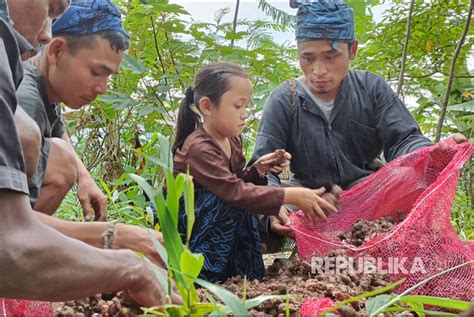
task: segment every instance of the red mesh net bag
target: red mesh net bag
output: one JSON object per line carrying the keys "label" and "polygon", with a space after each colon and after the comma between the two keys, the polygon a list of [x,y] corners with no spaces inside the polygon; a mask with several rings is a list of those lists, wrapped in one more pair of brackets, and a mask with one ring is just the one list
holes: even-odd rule
{"label": "red mesh net bag", "polygon": [[36,317],[44,317],[53,315],[52,314],[51,302],[33,301],[26,300],[12,299],[0,298],[0,316],[23,317],[35,316]]}
{"label": "red mesh net bag", "polygon": [[[295,232],[297,245],[300,256],[304,259],[311,260],[313,256],[322,256],[328,252],[337,249],[344,249],[349,256],[355,259],[369,258],[378,260],[377,267],[383,268],[388,274],[391,281],[406,280],[396,291],[400,292],[439,272],[474,259],[474,249],[473,244],[460,239],[451,225],[450,218],[451,209],[462,165],[473,153],[474,147],[467,142],[458,145],[450,141],[446,141],[401,157],[393,161],[369,177],[366,181],[343,193],[340,200],[340,211],[330,216],[327,221],[317,220],[313,223],[307,221],[299,211],[292,216],[292,227]],[[474,265],[466,265],[434,279],[410,293],[470,300],[474,295]],[[400,213],[406,218],[386,233],[382,233],[358,247],[339,240],[336,235],[350,230],[357,219],[373,220],[390,215],[394,219],[400,219]],[[402,269],[393,266],[403,260]]]}
{"label": "red mesh net bag", "polygon": [[[304,299],[302,303],[299,311],[297,316],[304,317],[309,317],[318,316],[335,305],[336,303],[329,298],[308,298]],[[339,314],[338,310],[331,312],[334,314]]]}

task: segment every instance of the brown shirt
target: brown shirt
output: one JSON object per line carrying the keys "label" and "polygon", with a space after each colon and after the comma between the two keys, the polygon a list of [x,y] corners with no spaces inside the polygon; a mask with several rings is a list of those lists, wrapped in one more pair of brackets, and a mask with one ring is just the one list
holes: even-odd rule
{"label": "brown shirt", "polygon": [[254,166],[245,169],[245,158],[242,152],[242,136],[230,138],[231,154],[230,160],[222,149],[203,128],[199,127],[191,134],[187,138],[181,149],[177,150],[174,156],[174,174],[186,173],[188,165],[196,188],[205,188],[227,203],[247,211],[273,215],[277,214],[283,202],[284,194],[284,189],[267,186],[267,178],[259,176],[258,172]]}

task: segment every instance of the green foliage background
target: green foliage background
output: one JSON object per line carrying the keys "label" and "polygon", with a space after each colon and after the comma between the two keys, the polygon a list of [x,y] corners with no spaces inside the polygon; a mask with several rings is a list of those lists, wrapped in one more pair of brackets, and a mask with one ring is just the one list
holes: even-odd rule
{"label": "green foliage background", "polygon": [[[213,23],[201,22],[198,17],[192,17],[179,4],[171,4],[166,0],[114,0],[124,15],[124,25],[131,37],[131,47],[122,64],[122,71],[110,80],[109,93],[95,101],[92,106],[76,112],[68,112],[65,116],[69,132],[73,137],[77,151],[109,197],[111,218],[122,218],[123,222],[149,225],[150,221],[145,202],[138,189],[123,173],[136,173],[155,182],[162,178],[162,171],[155,165],[147,163],[146,155],[158,156],[157,135],[172,136],[178,107],[185,88],[192,83],[194,74],[202,65],[217,61],[231,61],[241,64],[251,76],[254,84],[254,97],[245,131],[245,149],[248,157],[251,153],[261,112],[271,91],[285,80],[300,75],[294,43],[278,43],[272,37],[279,32],[292,31],[294,18],[263,0],[259,0],[260,8],[268,15],[268,19],[250,21],[240,16],[235,32],[227,17],[234,15],[234,7],[216,11]],[[425,1],[417,0],[414,7],[410,41],[401,98],[407,102],[422,130],[433,139],[447,82],[450,63],[469,9],[469,0],[439,0]],[[378,23],[374,20],[372,9],[383,1],[375,0],[361,1],[347,0],[356,13],[356,33],[360,44],[358,55],[351,67],[372,71],[379,74],[395,87],[399,77],[409,1],[392,1]],[[461,132],[472,139],[474,122],[474,74],[467,69],[474,42],[474,33],[471,27],[467,36],[456,67],[454,84],[443,133]],[[463,238],[474,239],[473,193],[473,170],[471,161],[463,172],[454,210],[453,222]],[[80,219],[81,211],[73,195],[69,195],[59,214],[61,218]]]}

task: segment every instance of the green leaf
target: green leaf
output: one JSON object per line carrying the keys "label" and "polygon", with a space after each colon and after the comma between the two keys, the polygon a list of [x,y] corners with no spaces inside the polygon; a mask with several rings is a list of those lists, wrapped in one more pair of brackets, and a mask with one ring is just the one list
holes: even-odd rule
{"label": "green leaf", "polygon": [[148,264],[152,271],[155,275],[163,288],[164,292],[168,294],[170,293],[169,287],[168,278],[163,272],[163,269],[161,269],[145,257],[144,259]]}
{"label": "green leaf", "polygon": [[211,303],[194,303],[190,308],[190,315],[193,316],[204,316],[220,308],[223,305],[218,305]]}
{"label": "green leaf", "polygon": [[187,275],[185,277],[189,284],[194,283],[194,279],[197,278],[204,264],[204,257],[201,253],[197,254],[193,253],[189,249],[185,249],[181,256],[181,271]]}
{"label": "green leaf", "polygon": [[197,278],[204,264],[204,256],[201,254],[196,254],[192,253],[189,249],[184,249],[184,251],[181,255],[181,262],[180,260],[181,271],[188,287],[189,295],[189,306],[195,303],[199,300],[194,284],[195,279]]}
{"label": "green leaf", "polygon": [[146,116],[152,113],[157,112],[161,113],[162,112],[160,108],[156,106],[139,106],[141,107],[137,108],[137,112],[139,116]]}
{"label": "green leaf", "polygon": [[417,295],[409,295],[401,297],[400,302],[409,304],[418,303],[424,305],[436,306],[442,308],[450,309],[454,309],[462,311],[469,309],[471,303],[464,301],[453,299],[437,297]]}
{"label": "green leaf", "polygon": [[244,304],[247,310],[255,307],[259,305],[268,300],[276,299],[286,297],[283,295],[261,295],[251,299],[247,299]]}
{"label": "green leaf", "polygon": [[189,248],[189,242],[191,238],[193,227],[195,221],[194,198],[194,184],[188,170],[185,176],[184,190],[185,210],[187,218],[187,225],[186,244]]}
{"label": "green leaf", "polygon": [[246,32],[227,32],[225,36],[225,39],[228,40],[232,40],[232,39],[236,40],[240,40],[244,38],[246,34],[247,35],[249,34]]}
{"label": "green leaf", "polygon": [[439,311],[425,310],[418,310],[414,309],[413,312],[414,312],[419,316],[417,317],[422,317],[426,316],[427,313],[428,315],[429,316],[435,316],[452,317],[459,316],[459,314],[450,313],[446,312]]}
{"label": "green leaf", "polygon": [[472,100],[467,102],[466,102],[449,106],[448,105],[448,110],[453,111],[461,111],[474,113],[474,100]]}
{"label": "green leaf", "polygon": [[113,192],[112,197],[110,197],[112,202],[114,202],[112,203],[116,202],[119,197],[119,193],[120,194],[117,190]]}
{"label": "green leaf", "polygon": [[166,265],[168,265],[168,255],[166,249],[158,240],[153,234],[151,229],[148,228],[147,231],[154,246],[161,258]]}
{"label": "green leaf", "polygon": [[404,296],[410,292],[436,278],[443,275],[455,270],[461,267],[472,264],[474,263],[474,259],[470,261],[466,262],[440,272],[433,275],[418,283],[404,291],[403,293],[396,296],[387,303],[379,308],[374,312],[375,317],[387,307],[398,301]]}
{"label": "green leaf", "polygon": [[176,227],[172,226],[173,222],[168,212],[166,210],[159,215],[161,227],[163,234],[165,243],[165,247],[168,253],[169,265],[168,270],[172,269],[171,270],[176,282],[178,289],[179,290],[184,302],[187,303],[189,298],[188,297],[188,291],[191,286],[187,284],[185,278],[181,272],[180,261],[181,255],[185,250],[182,244],[181,239],[178,232]]}
{"label": "green leaf", "polygon": [[[165,201],[162,190],[155,191],[142,177],[134,174],[129,175],[138,183],[140,187],[144,189],[147,194],[152,200],[157,211],[165,243],[165,248],[167,251],[168,257],[167,255],[169,269],[171,269],[175,277],[178,289],[189,289],[185,279],[180,271],[181,271],[180,264],[181,254],[183,253],[184,249],[177,227],[165,203]],[[185,291],[180,292],[183,299],[186,302],[188,298],[188,293]]]}
{"label": "green leaf", "polygon": [[[261,295],[254,298],[246,300],[243,304],[244,304],[246,310],[252,309],[253,308],[259,305],[268,300],[276,299],[286,297],[283,295]],[[213,317],[221,315],[227,315],[232,312],[231,311],[230,307],[226,306],[216,311],[209,315],[209,317]]]}
{"label": "green leaf", "polygon": [[135,100],[134,100],[128,95],[123,93],[117,92],[110,92],[109,95],[103,95],[99,97],[99,101],[100,100],[105,103],[108,104],[112,105],[113,109],[117,111],[125,109],[125,108],[133,106],[137,104]]}
{"label": "green leaf", "polygon": [[150,206],[146,206],[148,207],[145,207],[145,211],[146,215],[148,217],[147,221],[148,219],[152,224],[154,221],[154,214]]}
{"label": "green leaf", "polygon": [[138,59],[127,54],[124,54],[123,59],[121,64],[121,68],[125,70],[128,70],[135,74],[142,74],[147,73],[148,69],[141,60]]}
{"label": "green leaf", "polygon": [[421,303],[415,302],[410,303],[412,304],[408,304],[413,308],[411,309],[418,312],[418,317],[425,317],[425,313],[423,312],[424,308],[424,305]]}
{"label": "green leaf", "polygon": [[219,304],[207,303],[193,303],[190,307],[174,305],[165,305],[166,316],[174,316],[178,317],[185,316],[205,316],[219,308],[223,306]]}
{"label": "green leaf", "polygon": [[[208,300],[213,306],[214,307],[212,311],[214,315],[215,312],[219,312],[222,307],[223,309],[223,305],[217,303],[213,296],[205,289],[203,289],[204,294],[205,296]],[[225,315],[217,314],[218,317],[223,316]]]}
{"label": "green leaf", "polygon": [[389,301],[394,296],[392,295],[382,294],[367,300],[365,306],[369,315],[369,316],[375,311],[381,307]]}
{"label": "green leaf", "polygon": [[168,316],[170,315],[166,312],[156,311],[156,310],[151,308],[141,307],[141,308],[145,314],[145,315],[140,315],[138,316],[143,316],[147,315],[148,314],[155,316]]}
{"label": "green leaf", "polygon": [[448,317],[453,316],[458,316],[458,314],[449,313],[440,311],[424,310],[423,308],[419,309],[418,308],[414,308],[398,307],[392,306],[390,307],[386,308],[385,307],[384,312],[404,312],[408,311],[416,313],[418,317],[425,317],[427,313],[429,317],[430,316],[444,316]]}
{"label": "green leaf", "polygon": [[285,317],[290,317],[290,297],[288,293],[286,294],[285,305],[286,303],[285,312]]}
{"label": "green leaf", "polygon": [[[430,316],[448,316],[446,317],[453,316],[458,316],[458,314],[451,313],[440,311],[425,310],[423,309],[423,305],[421,305],[421,308],[413,308],[415,306],[411,306],[412,308],[402,307],[396,306],[392,306],[384,309],[384,312],[404,312],[408,311],[416,313],[418,317],[425,317],[427,313],[429,317]],[[419,307],[419,305],[414,305],[417,307]]]}
{"label": "green leaf", "polygon": [[144,157],[162,167],[165,172],[168,171],[173,171],[173,156],[172,154],[170,141],[164,136],[160,133],[157,137],[158,138],[159,148],[160,150],[158,159],[156,156],[145,154],[144,153]]}
{"label": "green leaf", "polygon": [[167,169],[171,171],[173,171],[173,157],[171,148],[171,144],[168,138],[167,139],[164,135],[160,134],[159,137],[160,150],[161,150],[160,156],[160,160],[167,163]]}
{"label": "green leaf", "polygon": [[148,154],[144,154],[144,157],[153,162],[157,164],[162,167],[165,171],[169,169],[169,162],[160,157],[158,158],[154,156]]}
{"label": "green leaf", "polygon": [[[139,186],[143,189],[151,201],[153,202],[154,199],[157,194],[157,191],[154,189],[152,187],[144,178],[138,175],[134,174],[129,174],[132,179],[136,182],[137,182]],[[157,207],[155,204],[155,208]]]}
{"label": "green leaf", "polygon": [[[179,233],[177,227],[172,219],[167,207],[163,208],[157,208],[158,217],[160,221],[160,224],[164,239],[164,243],[165,247],[168,252],[169,265],[175,270],[180,271],[180,260],[181,254],[184,250]],[[165,206],[165,200],[161,191],[155,196],[155,200],[158,204],[156,205]],[[185,285],[183,278],[183,285]]]}
{"label": "green leaf", "polygon": [[153,6],[154,12],[157,13],[165,12],[170,13],[179,13],[185,15],[189,15],[189,13],[181,6],[177,4],[161,3],[154,3]]}
{"label": "green leaf", "polygon": [[474,120],[474,115],[470,115],[466,116],[462,116],[457,118],[457,120],[467,121],[470,122]]}
{"label": "green leaf", "polygon": [[207,289],[213,293],[217,296],[229,307],[231,311],[234,316],[249,316],[245,306],[238,297],[228,290],[198,278],[196,279],[196,283]]}
{"label": "green leaf", "polygon": [[172,305],[165,305],[165,307],[164,307],[167,314],[166,315],[170,317],[174,317],[189,316],[190,314],[190,308],[185,305],[176,305],[170,304]]}
{"label": "green leaf", "polygon": [[113,195],[111,190],[107,184],[108,183],[105,183],[103,179],[99,179],[99,182],[102,188],[106,193],[108,197],[111,197]]}
{"label": "green leaf", "polygon": [[321,313],[323,315],[330,312],[334,311],[341,307],[345,305],[359,300],[362,299],[375,296],[380,294],[385,293],[395,288],[404,282],[405,282],[406,279],[401,279],[401,280],[389,285],[372,291],[366,292],[337,303],[336,305],[325,311]]}
{"label": "green leaf", "polygon": [[166,171],[167,187],[167,191],[166,195],[168,210],[170,213],[172,219],[176,228],[178,226],[179,202],[184,190],[184,179],[182,174],[178,174],[175,179],[171,170]]}
{"label": "green leaf", "polygon": [[284,11],[277,8],[273,6],[269,3],[271,1],[263,0],[258,0],[258,8],[264,12],[269,16],[276,22],[293,27],[296,25],[296,17],[287,13]]}
{"label": "green leaf", "polygon": [[166,205],[165,200],[163,196],[162,189],[160,188],[157,193],[157,194],[152,201],[153,204],[157,212],[158,219],[160,223],[160,227],[164,225],[161,223],[160,214],[161,212],[165,212],[167,208]]}

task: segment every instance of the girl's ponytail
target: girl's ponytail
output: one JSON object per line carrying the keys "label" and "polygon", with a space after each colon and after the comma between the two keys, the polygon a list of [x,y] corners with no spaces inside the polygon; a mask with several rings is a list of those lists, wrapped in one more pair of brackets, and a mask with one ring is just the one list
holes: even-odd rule
{"label": "girl's ponytail", "polygon": [[181,102],[179,108],[177,122],[177,128],[176,135],[174,143],[172,147],[172,151],[173,155],[176,153],[177,149],[180,149],[184,143],[186,139],[200,124],[199,115],[192,110],[192,107],[194,103],[194,91],[193,87],[189,86],[185,92],[185,96]]}

